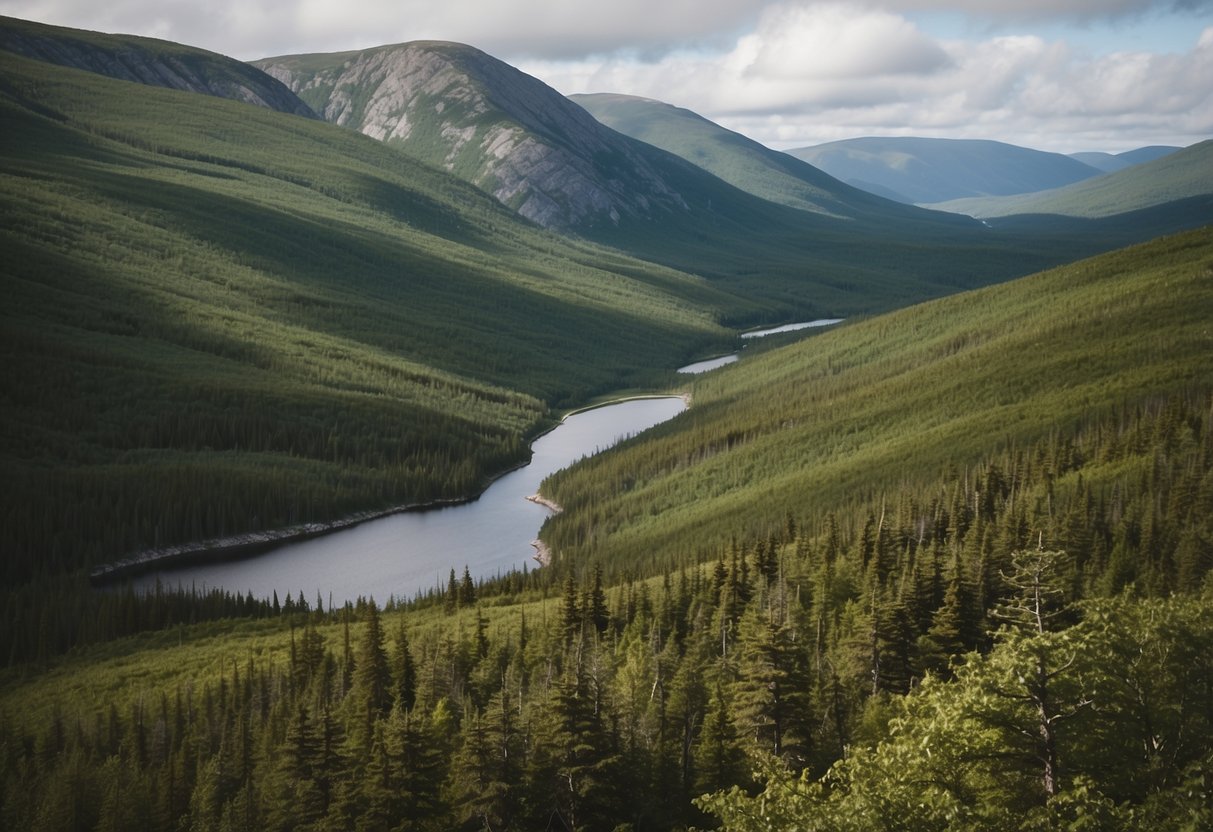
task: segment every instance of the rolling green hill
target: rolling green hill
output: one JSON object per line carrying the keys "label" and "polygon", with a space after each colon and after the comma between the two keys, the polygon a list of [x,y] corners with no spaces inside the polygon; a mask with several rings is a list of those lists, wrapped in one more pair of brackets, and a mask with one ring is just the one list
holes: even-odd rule
{"label": "rolling green hill", "polygon": [[791,516],[808,519],[844,505],[880,503],[881,495],[937,478],[951,466],[968,466],[994,450],[1020,447],[1121,407],[1132,408],[1152,398],[1186,392],[1205,397],[1213,387],[1213,332],[1208,325],[1213,313],[1213,234],[1207,228],[1026,278],[843,326],[785,348],[747,358],[698,379],[693,387],[694,407],[646,436],[551,477],[542,490],[566,510],[546,523],[541,537],[564,559],[580,565],[592,560],[614,570],[654,557],[695,559],[718,549],[732,536],[760,540]]}
{"label": "rolling green hill", "polygon": [[688,110],[654,100],[614,94],[569,95],[570,100],[582,106],[601,122],[620,132],[678,155],[736,187],[767,200],[791,207],[838,217],[855,218],[867,216],[905,217],[920,216],[915,210],[893,205],[886,200],[845,184],[795,157],[772,150],[746,137],[722,127]]}
{"label": "rolling green hill", "polygon": [[1083,152],[1070,154],[1070,157],[1105,172],[1113,172],[1125,169],[1134,165],[1161,158],[1182,148],[1174,146],[1148,146],[1117,154],[1098,152]]}
{"label": "rolling green hill", "polygon": [[[583,561],[450,589],[386,611],[365,600],[334,610],[288,598],[286,604],[196,593],[39,594],[4,606],[9,665],[0,672],[0,810],[13,828],[300,828],[313,825],[440,830],[496,824],[541,829],[557,816],[571,828],[702,829],[706,810],[733,828],[896,828],[1041,830],[1078,825],[1107,830],[1203,828],[1211,815],[1202,785],[1213,727],[1213,520],[1213,383],[1207,362],[1213,235],[1206,229],[1002,286],[889,315],[742,361],[750,371],[706,378],[687,420],[656,442],[640,437],[620,457],[641,467],[594,466],[623,490],[648,490],[635,471],[754,465],[749,511],[681,534],[690,546],[723,529],[707,564],[680,554],[681,539],[635,538],[613,555],[618,583]],[[749,454],[773,437],[779,453]],[[1165,299],[1134,308],[1137,295]]]}
{"label": "rolling green hill", "polygon": [[[793,209],[747,192],[680,157],[607,128],[547,85],[472,47],[453,43],[415,42],[349,53],[271,57],[255,63],[283,82],[329,120],[367,134],[466,179],[533,220],[684,270],[716,279],[737,293],[785,308],[784,315],[845,314],[891,309],[909,302],[1020,275],[1092,250],[1073,238],[1025,248],[1021,239],[1001,238],[967,219],[913,209],[852,192],[789,161],[794,175],[778,174],[782,188],[791,183],[829,215]],[[761,164],[770,173],[773,157],[764,157]],[[755,150],[747,144],[735,158]]]}
{"label": "rolling green hill", "polygon": [[[329,120],[367,134],[462,177],[537,223],[621,249],[639,257],[712,279],[715,284],[773,309],[768,320],[873,313],[1003,280],[1183,227],[1184,218],[1169,213],[1141,223],[996,230],[945,212],[919,210],[863,194],[682,111],[649,103],[609,99],[615,112],[644,110],[644,115],[624,119],[630,130],[643,121],[662,133],[664,149],[609,129],[545,84],[472,47],[454,43],[414,42],[349,53],[271,57],[255,63],[283,82]],[[733,325],[764,322],[740,313],[726,318]],[[1075,161],[1059,157],[1064,165],[1080,167]],[[700,166],[709,156],[711,172]]]}
{"label": "rolling green hill", "polygon": [[548,410],[612,390],[664,382],[669,369],[727,335],[714,320],[748,305],[696,279],[540,231],[468,185],[367,138],[315,121],[208,96],[128,83],[0,52],[0,237],[3,241],[3,353],[4,579],[67,569],[121,556],[131,549],[339,516],[350,511],[474,493],[486,478],[525,457],[524,437],[543,423]]}
{"label": "rolling green hill", "polygon": [[1166,208],[1167,204],[1187,200],[1204,200],[1206,206],[1202,213],[1191,212],[1193,219],[1209,216],[1208,199],[1213,193],[1213,140],[1208,140],[1145,163],[1068,186],[1039,193],[996,198],[955,200],[938,204],[938,208],[984,218],[1000,218],[1015,215],[1046,215],[1093,219],[1106,218],[1135,211]]}

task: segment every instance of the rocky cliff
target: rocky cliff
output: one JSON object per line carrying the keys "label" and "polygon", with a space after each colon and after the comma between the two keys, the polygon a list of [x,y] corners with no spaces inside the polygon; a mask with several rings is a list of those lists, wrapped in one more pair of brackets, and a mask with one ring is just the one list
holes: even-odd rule
{"label": "rocky cliff", "polygon": [[688,210],[685,199],[671,186],[645,146],[600,124],[580,107],[540,81],[470,46],[439,42],[417,42],[350,53],[280,57],[261,60],[254,64],[285,84],[326,119],[384,141],[470,181],[541,226],[559,228],[589,226]]}

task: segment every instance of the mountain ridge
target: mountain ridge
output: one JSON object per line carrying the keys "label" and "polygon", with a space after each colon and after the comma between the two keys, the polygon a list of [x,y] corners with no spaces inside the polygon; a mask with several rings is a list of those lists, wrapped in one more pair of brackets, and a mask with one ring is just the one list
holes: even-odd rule
{"label": "mountain ridge", "polygon": [[901,197],[902,201],[914,204],[934,204],[961,197],[1016,194],[1061,186],[1099,175],[1098,169],[1066,156],[994,141],[908,137],[862,137],[785,151],[791,155],[816,166],[845,182]]}
{"label": "mountain ridge", "polygon": [[114,35],[47,25],[0,16],[0,49],[37,60],[91,72],[120,80],[193,92],[234,100],[308,118],[319,118],[315,112],[277,80],[247,64],[216,53],[163,40],[125,35]]}
{"label": "mountain ridge", "polygon": [[[1133,166],[1059,188],[1041,192],[1000,197],[960,199],[936,204],[935,208],[960,212],[985,219],[1002,218],[1018,215],[1052,215],[1088,219],[1108,218],[1119,214],[1156,208],[1182,200],[1196,200],[1213,194],[1213,138]],[[1193,220],[1211,213],[1207,210],[1202,214],[1192,214]]]}
{"label": "mountain ridge", "polygon": [[597,123],[579,107],[551,108],[547,85],[473,47],[440,41],[419,41],[333,55],[298,55],[263,59],[253,62],[311,104],[325,119],[390,143],[398,143],[418,157],[469,180],[521,214],[544,227],[564,228],[603,221],[618,224],[624,215],[643,217],[655,211],[686,211],[686,203],[633,147],[602,131]]}
{"label": "mountain ridge", "polygon": [[652,99],[618,94],[598,93],[573,95],[568,98],[583,107],[608,127],[677,155],[717,176],[731,185],[778,204],[835,217],[856,218],[878,213],[902,216],[917,216],[914,210],[843,182],[803,160],[771,149],[741,134],[729,130],[690,110]]}

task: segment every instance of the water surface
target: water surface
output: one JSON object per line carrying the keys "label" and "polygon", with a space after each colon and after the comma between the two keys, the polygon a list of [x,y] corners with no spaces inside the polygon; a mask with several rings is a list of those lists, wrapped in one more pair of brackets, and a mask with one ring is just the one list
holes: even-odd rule
{"label": "water surface", "polygon": [[151,589],[158,579],[164,584],[203,588],[219,587],[259,598],[303,594],[310,604],[319,596],[326,606],[372,596],[382,604],[392,596],[405,599],[433,587],[446,585],[451,568],[461,575],[466,564],[474,578],[486,578],[535,564],[532,543],[550,510],[526,499],[550,473],[678,414],[687,406],[679,397],[628,400],[574,414],[533,443],[531,463],[498,479],[475,502],[423,511],[395,514],[311,540],[288,543],[250,559],[194,566],[142,576],[135,581],[137,588]]}
{"label": "water surface", "polygon": [[709,371],[733,362],[738,361],[739,355],[735,353],[711,359],[695,362],[676,369],[678,373],[691,374],[697,374]]}
{"label": "water surface", "polygon": [[747,339],[764,337],[769,335],[790,332],[810,328],[822,327],[839,323],[844,319],[838,318],[832,319],[820,319],[812,321],[792,323],[776,327],[746,332],[741,334],[740,338]]}

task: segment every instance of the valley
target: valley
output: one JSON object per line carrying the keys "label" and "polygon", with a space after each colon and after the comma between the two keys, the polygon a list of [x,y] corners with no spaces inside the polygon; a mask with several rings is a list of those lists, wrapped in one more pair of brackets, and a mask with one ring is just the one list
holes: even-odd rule
{"label": "valley", "polygon": [[[31,830],[886,829],[1207,828],[1213,735],[1213,173],[1209,144],[1068,157],[992,143],[886,140],[822,147],[870,166],[834,175],[671,104],[616,93],[568,96],[473,45],[434,40],[242,61],[181,44],[0,18],[1,463],[0,522],[0,827]],[[351,527],[247,558],[89,582],[132,556],[346,525]],[[918,193],[875,176],[912,156]]]}

